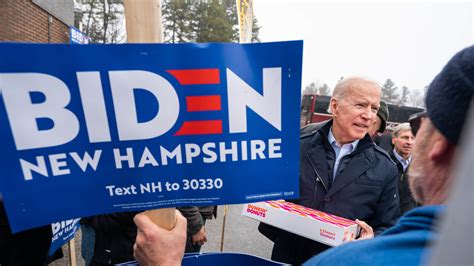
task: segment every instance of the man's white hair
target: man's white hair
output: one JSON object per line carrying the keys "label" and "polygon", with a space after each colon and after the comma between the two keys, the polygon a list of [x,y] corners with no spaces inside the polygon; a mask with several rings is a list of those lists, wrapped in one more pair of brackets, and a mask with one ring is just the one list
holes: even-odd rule
{"label": "man's white hair", "polygon": [[359,83],[371,83],[375,85],[380,91],[381,93],[381,88],[379,84],[373,80],[365,77],[361,77],[355,76],[354,77],[350,77],[341,79],[336,85],[333,91],[332,98],[336,99],[337,100],[341,100],[345,98],[347,92],[351,85],[353,85]]}

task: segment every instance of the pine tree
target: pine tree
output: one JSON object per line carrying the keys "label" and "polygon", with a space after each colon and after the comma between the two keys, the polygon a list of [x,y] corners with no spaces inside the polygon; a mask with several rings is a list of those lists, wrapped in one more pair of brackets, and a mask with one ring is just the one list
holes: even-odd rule
{"label": "pine tree", "polygon": [[397,88],[398,89],[395,84],[391,79],[387,79],[385,83],[382,86],[382,100],[383,100],[389,103],[396,104],[398,103],[399,96],[397,92]]}
{"label": "pine tree", "polygon": [[402,88],[402,92],[401,97],[399,103],[399,105],[404,106],[406,106],[408,102],[408,99],[410,92],[407,86],[403,86]]}
{"label": "pine tree", "polygon": [[303,95],[311,94],[315,94],[317,93],[317,89],[315,83],[313,82],[311,83],[307,86],[305,88],[303,92]]}
{"label": "pine tree", "polygon": [[163,28],[164,32],[165,42],[174,43],[179,43],[191,41],[193,37],[191,25],[191,13],[192,9],[191,2],[186,0],[174,0],[172,1],[164,1],[162,8],[162,12]]}
{"label": "pine tree", "polygon": [[331,90],[330,90],[328,85],[324,83],[318,90],[320,95],[329,96],[331,92]]}
{"label": "pine tree", "polygon": [[252,35],[251,42],[254,43],[256,43],[261,42],[261,41],[259,37],[259,32],[261,28],[262,27],[258,25],[258,21],[256,17],[253,18]]}
{"label": "pine tree", "polygon": [[[166,42],[176,43],[183,42],[237,42],[239,38],[237,10],[235,0],[216,0],[200,1],[178,0],[165,0],[162,7],[164,32]],[[253,24],[252,39],[253,42],[260,42],[258,38],[260,27],[256,18],[254,18]]]}
{"label": "pine tree", "polygon": [[236,41],[235,29],[232,23],[233,19],[227,15],[226,7],[216,0],[198,2],[195,16],[194,29],[196,33],[195,42],[225,42]]}
{"label": "pine tree", "polygon": [[124,13],[123,0],[93,0],[83,1],[77,0],[74,2],[75,16],[75,27],[81,29],[84,34],[89,37],[91,43],[120,43],[125,41],[125,32],[123,29]]}

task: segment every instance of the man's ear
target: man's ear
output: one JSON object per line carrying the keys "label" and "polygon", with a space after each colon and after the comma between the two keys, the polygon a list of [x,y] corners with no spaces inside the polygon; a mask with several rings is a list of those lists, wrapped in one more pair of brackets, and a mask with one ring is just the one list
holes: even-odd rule
{"label": "man's ear", "polygon": [[430,146],[428,157],[431,160],[435,162],[440,162],[447,159],[450,159],[453,154],[454,149],[452,144],[450,144],[448,140],[438,132],[434,132],[435,136],[432,137],[433,142]]}
{"label": "man's ear", "polygon": [[331,97],[330,102],[330,106],[331,114],[335,117],[337,117],[338,113],[338,102],[335,98]]}

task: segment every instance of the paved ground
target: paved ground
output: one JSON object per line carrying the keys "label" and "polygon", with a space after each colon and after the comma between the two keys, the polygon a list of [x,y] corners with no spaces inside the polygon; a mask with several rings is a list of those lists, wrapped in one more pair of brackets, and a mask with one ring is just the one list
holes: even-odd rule
{"label": "paved ground", "polygon": [[[258,222],[240,215],[242,211],[242,205],[229,205],[224,236],[224,244],[223,248],[224,252],[239,252],[251,254],[266,258],[270,258],[272,243],[257,231]],[[224,207],[220,206],[218,210],[218,217],[214,220],[207,221],[206,225],[206,229],[208,233],[208,242],[202,247],[202,252],[211,252],[220,251],[221,236],[223,220]],[[76,251],[76,258],[77,265],[84,266],[84,262],[81,256],[80,248],[81,240],[80,230],[76,235],[75,239]],[[70,265],[69,258],[68,245],[64,245],[63,249],[65,257],[50,264],[54,266],[61,266]]]}
{"label": "paved ground", "polygon": [[[241,216],[243,205],[229,205],[224,236],[224,252],[239,252],[251,254],[266,258],[270,258],[271,252],[272,242],[259,233],[257,229],[258,222],[249,218]],[[216,251],[220,251],[221,234],[222,228],[224,207],[220,206],[218,210],[218,219],[209,221],[206,227],[210,240],[202,249],[203,252]]]}

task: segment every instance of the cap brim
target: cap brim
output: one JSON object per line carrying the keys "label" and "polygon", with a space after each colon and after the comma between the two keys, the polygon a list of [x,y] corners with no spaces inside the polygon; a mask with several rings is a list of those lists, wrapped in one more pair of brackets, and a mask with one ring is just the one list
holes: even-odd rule
{"label": "cap brim", "polygon": [[386,127],[386,123],[382,118],[381,121],[381,125],[378,131],[379,133],[383,133],[385,131]]}

